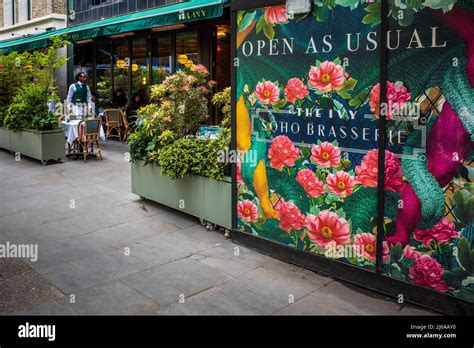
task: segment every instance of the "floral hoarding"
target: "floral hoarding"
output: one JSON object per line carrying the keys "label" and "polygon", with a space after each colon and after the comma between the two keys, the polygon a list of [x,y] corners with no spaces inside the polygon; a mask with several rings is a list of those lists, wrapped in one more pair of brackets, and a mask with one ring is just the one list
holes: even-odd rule
{"label": "floral hoarding", "polygon": [[[380,105],[379,39],[380,1],[334,1],[314,0],[312,14],[289,19],[284,6],[274,6],[238,12],[236,108],[237,148],[240,154],[237,168],[238,190],[237,210],[239,230],[312,253],[368,269],[374,269],[377,261],[377,238],[383,238],[381,261],[386,274],[408,282],[474,302],[473,199],[472,173],[474,78],[473,27],[473,6],[467,1],[434,1],[390,2],[390,23],[387,35],[388,62],[387,103]],[[377,216],[378,155],[379,120],[382,114],[387,118],[385,164],[385,214]],[[384,221],[383,235],[378,237],[377,220]]]}

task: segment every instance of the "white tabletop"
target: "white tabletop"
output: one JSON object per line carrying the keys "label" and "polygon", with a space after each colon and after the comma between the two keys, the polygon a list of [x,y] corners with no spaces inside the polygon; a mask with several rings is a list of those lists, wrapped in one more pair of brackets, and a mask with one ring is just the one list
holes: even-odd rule
{"label": "white tabletop", "polygon": [[[81,120],[71,120],[68,122],[64,122],[64,121],[60,123],[64,130],[65,135],[68,143],[72,145],[77,139],[79,136],[79,127],[78,127]],[[100,126],[100,138],[105,141],[105,133],[102,126],[101,128]]]}

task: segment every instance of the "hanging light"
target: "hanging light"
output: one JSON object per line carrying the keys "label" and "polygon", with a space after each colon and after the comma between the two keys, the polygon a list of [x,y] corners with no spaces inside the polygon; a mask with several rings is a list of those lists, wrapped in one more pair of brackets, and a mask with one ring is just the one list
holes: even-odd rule
{"label": "hanging light", "polygon": [[126,67],[126,63],[125,60],[117,60],[117,63],[116,64],[119,69],[124,69]]}
{"label": "hanging light", "polygon": [[184,54],[178,56],[177,60],[180,64],[185,65],[188,61],[188,56]]}

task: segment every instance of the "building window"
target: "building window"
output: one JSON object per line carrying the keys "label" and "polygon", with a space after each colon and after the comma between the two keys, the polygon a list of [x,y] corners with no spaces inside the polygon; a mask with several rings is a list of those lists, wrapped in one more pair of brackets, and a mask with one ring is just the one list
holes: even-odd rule
{"label": "building window", "polygon": [[199,52],[198,35],[198,31],[188,31],[186,32],[181,32],[176,34],[176,70],[182,70],[185,66],[189,68],[188,64],[199,64],[200,62]]}

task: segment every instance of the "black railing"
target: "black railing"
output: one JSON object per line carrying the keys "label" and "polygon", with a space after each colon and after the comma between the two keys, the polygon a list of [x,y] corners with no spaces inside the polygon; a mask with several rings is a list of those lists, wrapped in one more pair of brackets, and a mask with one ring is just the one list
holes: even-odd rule
{"label": "black railing", "polygon": [[188,0],[73,0],[74,6],[70,11],[69,26],[74,26],[91,22],[99,21],[104,19],[154,8],[185,1]]}

